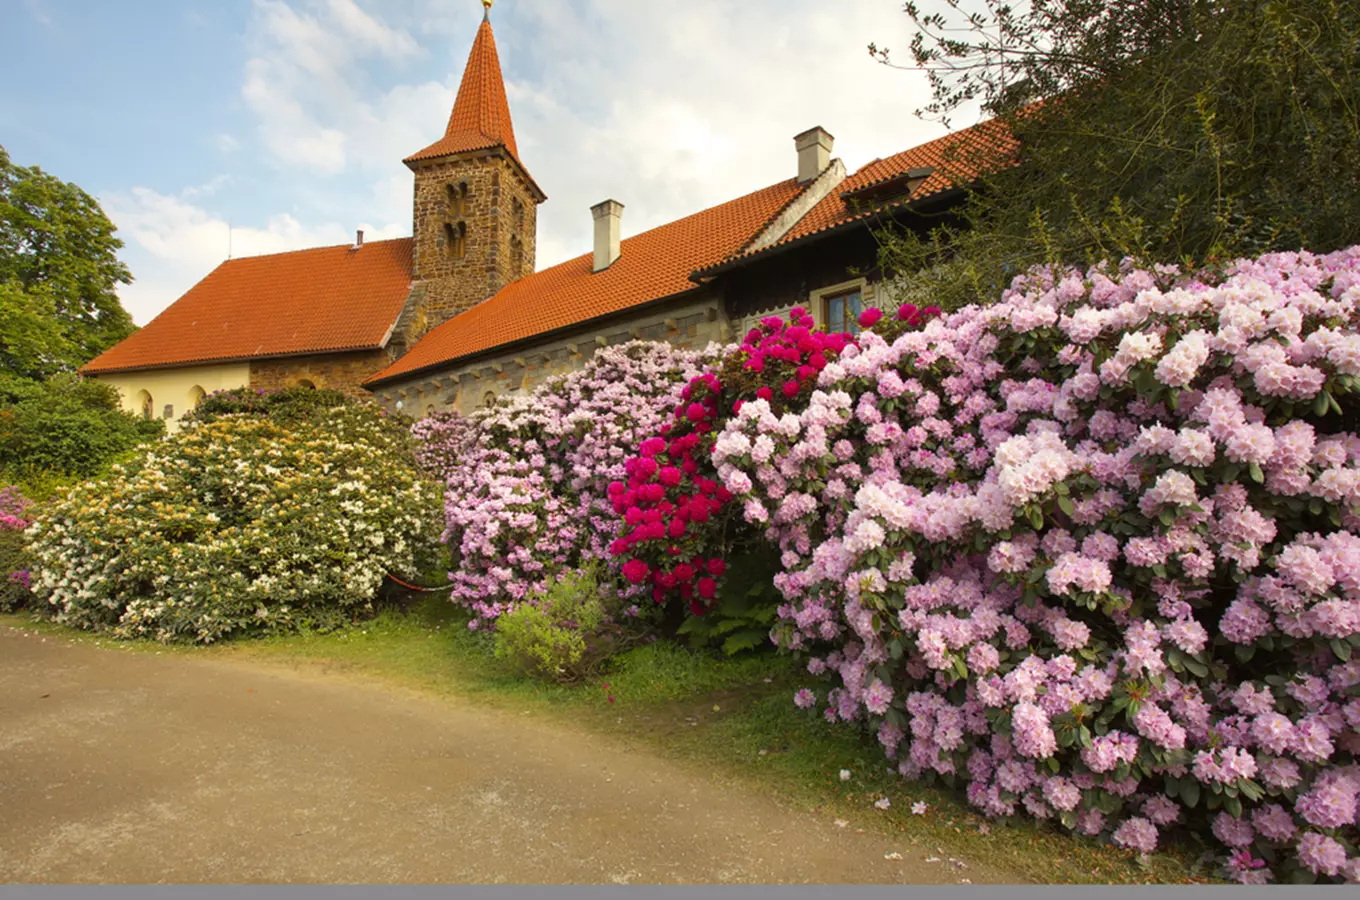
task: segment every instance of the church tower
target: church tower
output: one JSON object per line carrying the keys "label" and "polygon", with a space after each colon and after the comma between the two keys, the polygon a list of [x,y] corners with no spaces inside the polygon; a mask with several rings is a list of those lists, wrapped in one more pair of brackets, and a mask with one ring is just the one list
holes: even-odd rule
{"label": "church tower", "polygon": [[482,0],[486,11],[471,50],[444,137],[403,160],[414,171],[413,260],[414,293],[421,294],[400,336],[408,346],[428,330],[497,293],[502,287],[534,271],[537,206],[547,198],[520,161],[489,15],[491,0]]}

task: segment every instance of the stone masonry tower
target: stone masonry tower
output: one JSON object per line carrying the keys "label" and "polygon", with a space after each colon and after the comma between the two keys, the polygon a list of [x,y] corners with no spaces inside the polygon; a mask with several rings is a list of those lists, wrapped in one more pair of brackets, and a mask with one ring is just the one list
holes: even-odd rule
{"label": "stone masonry tower", "polygon": [[535,271],[536,207],[547,198],[519,159],[501,70],[489,17],[490,1],[483,0],[487,12],[478,30],[443,138],[403,160],[415,174],[413,228],[413,301],[399,326],[399,340],[409,346],[428,330],[497,293],[505,285]]}

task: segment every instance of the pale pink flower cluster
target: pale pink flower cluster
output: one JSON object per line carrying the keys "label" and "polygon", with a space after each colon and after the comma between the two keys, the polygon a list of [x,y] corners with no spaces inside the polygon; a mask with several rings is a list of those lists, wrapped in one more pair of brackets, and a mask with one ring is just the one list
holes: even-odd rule
{"label": "pale pink flower cluster", "polygon": [[[1259,857],[1291,859],[1322,877],[1345,877],[1356,853],[1352,781],[1331,776],[1356,764],[1360,641],[1360,441],[1329,407],[1353,404],[1360,376],[1360,248],[1327,255],[1275,254],[1202,274],[1121,265],[1080,272],[1035,271],[1020,277],[997,303],[948,314],[888,341],[869,331],[822,370],[804,411],[777,418],[762,403],[747,403],[720,434],[714,464],[750,524],[779,545],[785,565],[775,582],[786,600],[775,635],[782,646],[813,654],[817,669],[834,680],[827,718],[880,724],[896,714],[909,723],[893,752],[905,776],[962,776],[970,801],[989,814],[1048,817],[1146,853],[1158,845],[1158,829],[1177,822],[1215,836],[1231,853],[1230,874],[1263,880]],[[1216,823],[1202,796],[1231,790],[1242,812]],[[1071,716],[1102,726],[1079,733]],[[914,565],[891,567],[905,553]]]}

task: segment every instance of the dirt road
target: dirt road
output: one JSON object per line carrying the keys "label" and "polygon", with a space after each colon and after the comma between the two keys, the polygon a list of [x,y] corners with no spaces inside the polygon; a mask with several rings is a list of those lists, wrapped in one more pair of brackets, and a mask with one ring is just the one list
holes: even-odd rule
{"label": "dirt road", "polygon": [[830,819],[783,808],[772,799],[599,736],[346,676],[321,675],[273,666],[106,650],[0,627],[0,882],[230,883],[470,883],[953,883],[1009,880],[969,859],[964,869],[944,859],[932,862],[900,840],[837,827]]}

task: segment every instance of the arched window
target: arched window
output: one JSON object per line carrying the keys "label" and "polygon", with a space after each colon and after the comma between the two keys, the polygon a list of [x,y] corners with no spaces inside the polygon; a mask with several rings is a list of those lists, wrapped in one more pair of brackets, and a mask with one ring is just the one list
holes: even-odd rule
{"label": "arched window", "polygon": [[495,402],[497,398],[495,392],[489,391],[484,394],[483,405],[486,407],[491,407]]}
{"label": "arched window", "polygon": [[302,379],[297,382],[298,387],[315,390],[316,386],[314,382],[308,379]]}
{"label": "arched window", "polygon": [[450,258],[459,259],[464,256],[466,240],[466,226],[464,222],[453,223],[449,222],[444,224],[445,249],[446,253]]}
{"label": "arched window", "polygon": [[194,385],[189,392],[189,409],[197,408],[205,399],[206,393],[200,385]]}
{"label": "arched window", "polygon": [[519,236],[511,237],[510,244],[510,252],[512,273],[516,276],[521,275],[523,271],[524,259],[523,246]]}
{"label": "arched window", "polygon": [[137,406],[142,418],[149,421],[154,418],[154,401],[150,393],[145,390],[141,390],[137,396]]}
{"label": "arched window", "polygon": [[524,204],[517,198],[513,200],[513,207],[514,223],[517,231],[522,233],[524,225]]}

